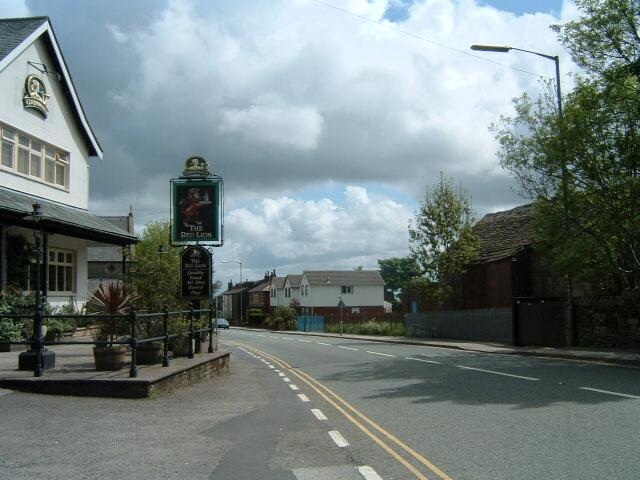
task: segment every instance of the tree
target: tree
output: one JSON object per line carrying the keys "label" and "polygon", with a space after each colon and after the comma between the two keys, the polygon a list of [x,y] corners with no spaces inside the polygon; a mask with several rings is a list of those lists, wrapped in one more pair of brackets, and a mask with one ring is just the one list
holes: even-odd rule
{"label": "tree", "polygon": [[450,299],[455,287],[466,267],[477,256],[478,241],[472,231],[474,217],[470,197],[462,187],[455,188],[452,180],[441,173],[439,182],[431,188],[427,188],[424,198],[419,204],[414,221],[409,223],[409,248],[412,257],[418,265],[425,281],[439,285],[437,296],[441,302]]}
{"label": "tree", "polygon": [[[187,303],[182,301],[180,297],[180,248],[167,248],[171,224],[167,221],[155,221],[147,224],[136,248],[135,258],[131,272],[131,278],[134,286],[141,299],[141,306],[152,311],[161,311],[165,304],[171,309],[188,307]],[[164,245],[166,249],[164,253],[159,253],[159,245]]]}
{"label": "tree", "polygon": [[420,276],[420,268],[413,257],[409,256],[405,257],[395,257],[388,259],[379,259],[378,262],[380,273],[386,285],[386,289],[392,291],[397,300],[406,292],[409,282],[414,278]]}
{"label": "tree", "polygon": [[[536,201],[536,224],[537,246],[544,254],[549,264],[558,271],[615,293],[637,287],[640,277],[640,102],[637,65],[640,42],[637,33],[638,9],[621,0],[594,1],[584,0],[576,2],[585,15],[579,20],[555,27],[560,39],[578,63],[591,75],[587,78],[577,78],[574,90],[564,98],[564,115],[560,119],[555,103],[555,94],[547,83],[543,95],[535,101],[524,95],[514,100],[516,115],[512,118],[502,117],[498,125],[491,126],[500,145],[499,156],[502,166],[517,179],[523,196]],[[562,195],[565,180],[567,195],[566,210]],[[566,215],[568,230],[564,227]]]}

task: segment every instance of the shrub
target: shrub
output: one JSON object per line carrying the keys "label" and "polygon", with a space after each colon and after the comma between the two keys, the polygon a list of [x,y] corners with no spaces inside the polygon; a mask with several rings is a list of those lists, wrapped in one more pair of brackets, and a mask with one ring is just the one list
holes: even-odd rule
{"label": "shrub", "polygon": [[277,307],[270,316],[267,317],[265,321],[266,325],[275,330],[294,330],[296,327],[296,311],[290,307]]}
{"label": "shrub", "polygon": [[18,323],[10,319],[4,318],[0,318],[0,341],[14,341],[22,339],[22,323],[20,322]]}
{"label": "shrub", "polygon": [[[369,321],[364,323],[348,323],[343,325],[343,333],[349,334],[370,335],[395,336],[406,336],[406,330],[404,325],[400,323],[382,322]],[[332,333],[340,333],[340,323],[335,324],[326,326],[326,331]]]}

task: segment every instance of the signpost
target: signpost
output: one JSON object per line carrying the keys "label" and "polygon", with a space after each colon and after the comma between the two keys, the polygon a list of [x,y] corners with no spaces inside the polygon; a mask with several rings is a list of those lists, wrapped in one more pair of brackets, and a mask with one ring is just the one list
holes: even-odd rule
{"label": "signpost", "polygon": [[[191,156],[185,162],[182,176],[170,179],[171,199],[171,224],[170,245],[185,247],[181,254],[180,281],[182,299],[191,300],[193,310],[200,310],[200,300],[211,300],[212,272],[212,255],[205,246],[219,247],[224,244],[223,204],[223,182],[221,177],[210,172],[208,163],[202,156]],[[209,351],[212,351],[210,342]]]}

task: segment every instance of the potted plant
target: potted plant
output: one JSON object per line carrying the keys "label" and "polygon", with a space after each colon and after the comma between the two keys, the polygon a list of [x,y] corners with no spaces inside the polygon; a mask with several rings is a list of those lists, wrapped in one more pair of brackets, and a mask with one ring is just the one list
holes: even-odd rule
{"label": "potted plant", "polygon": [[190,324],[188,318],[184,315],[169,318],[169,332],[172,334],[181,334],[171,339],[170,349],[174,357],[187,356],[189,351],[189,336],[187,332]]}
{"label": "potted plant", "polygon": [[[104,370],[110,371],[123,369],[127,345],[113,344],[119,333],[128,333],[121,331],[122,317],[108,317],[100,319],[97,323],[99,327],[96,341],[101,342],[94,347],[94,358],[97,370]],[[122,284],[113,282],[106,286],[100,285],[87,304],[87,308],[94,314],[113,315],[125,315],[129,313],[133,304],[140,296],[133,293],[127,293]]]}
{"label": "potted plant", "polygon": [[[143,365],[150,365],[159,363],[162,361],[163,351],[163,342],[156,341],[150,342],[138,343],[137,350],[137,363]],[[138,338],[141,339],[156,337],[163,335],[164,331],[162,327],[162,320],[158,318],[148,318],[138,324]]]}

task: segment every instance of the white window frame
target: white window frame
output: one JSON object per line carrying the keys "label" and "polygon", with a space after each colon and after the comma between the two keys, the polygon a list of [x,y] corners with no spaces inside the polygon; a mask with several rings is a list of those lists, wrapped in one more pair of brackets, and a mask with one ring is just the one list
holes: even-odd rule
{"label": "white window frame", "polygon": [[[11,145],[12,159],[12,166],[4,165],[0,160],[0,170],[9,172],[19,176],[33,180],[64,191],[69,191],[70,167],[69,152],[65,151],[11,126],[0,122],[0,142],[2,146],[0,153],[4,158],[5,145]],[[27,168],[28,173],[18,171],[18,164],[21,151],[26,153]],[[47,161],[53,161],[53,181],[48,180],[46,175]],[[32,175],[32,161],[36,160],[39,156],[39,175]],[[19,141],[21,137],[27,141],[28,145],[22,145]],[[57,175],[61,168],[61,175]],[[39,149],[33,148],[39,145]]]}
{"label": "white window frame", "polygon": [[[48,250],[49,255],[54,254],[54,258],[53,262],[49,257],[47,275],[49,288],[49,292],[57,295],[60,294],[65,294],[67,295],[75,293],[76,289],[76,262],[77,256],[75,251],[63,249],[55,247],[50,247]],[[71,285],[71,290],[56,290],[51,287],[57,283],[58,268],[63,268],[65,278],[67,274],[67,267],[71,267],[71,277],[70,281]],[[55,273],[56,277],[53,282],[49,275],[52,266],[56,268]],[[64,254],[64,261],[60,262],[58,259],[60,254]],[[68,255],[71,255],[71,263],[68,262]]]}
{"label": "white window frame", "polygon": [[346,294],[353,294],[353,285],[342,285],[341,288],[341,294],[345,295]]}

